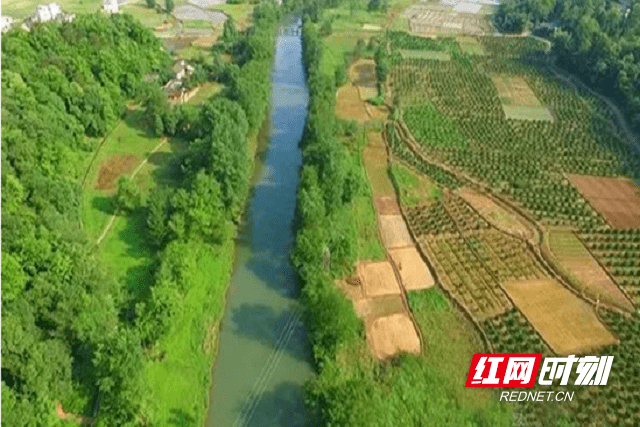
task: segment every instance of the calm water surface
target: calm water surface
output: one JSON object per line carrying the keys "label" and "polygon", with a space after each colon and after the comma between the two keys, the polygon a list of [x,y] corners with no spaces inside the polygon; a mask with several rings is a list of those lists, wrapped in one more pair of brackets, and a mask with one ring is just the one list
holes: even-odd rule
{"label": "calm water surface", "polygon": [[271,134],[266,154],[237,244],[236,262],[227,297],[225,314],[220,333],[218,356],[214,365],[206,427],[283,426],[292,427],[310,425],[303,402],[303,385],[313,373],[308,341],[299,315],[300,311],[297,300],[298,286],[288,258],[294,241],[293,223],[301,157],[298,146],[305,122],[308,97],[301,56],[301,40],[299,36],[278,36],[276,54],[272,80]]}

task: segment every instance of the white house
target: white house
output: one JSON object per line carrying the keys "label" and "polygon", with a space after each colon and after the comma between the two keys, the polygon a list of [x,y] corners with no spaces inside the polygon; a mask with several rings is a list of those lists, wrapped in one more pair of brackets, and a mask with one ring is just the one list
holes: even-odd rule
{"label": "white house", "polygon": [[111,14],[116,13],[118,13],[119,9],[119,7],[118,0],[104,0],[103,7],[104,11]]}
{"label": "white house", "polygon": [[33,22],[46,22],[57,18],[63,13],[59,5],[55,3],[52,3],[47,5],[38,5],[35,12],[33,16]]}
{"label": "white house", "polygon": [[14,21],[12,17],[6,16],[1,16],[0,19],[0,28],[2,32],[4,32],[8,31],[11,27]]}
{"label": "white house", "polygon": [[175,80],[181,80],[185,77],[188,77],[195,69],[194,67],[190,65],[184,60],[181,60],[175,64],[173,68],[173,69],[176,74]]}

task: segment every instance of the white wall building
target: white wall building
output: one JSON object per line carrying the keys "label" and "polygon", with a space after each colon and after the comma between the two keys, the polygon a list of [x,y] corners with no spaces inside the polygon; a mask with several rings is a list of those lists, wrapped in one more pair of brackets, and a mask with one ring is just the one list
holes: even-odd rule
{"label": "white wall building", "polygon": [[104,0],[103,7],[104,11],[111,14],[116,13],[118,13],[119,9],[119,7],[118,0]]}
{"label": "white wall building", "polygon": [[14,21],[12,17],[6,16],[1,16],[0,19],[0,27],[2,32],[4,32],[8,31],[11,27]]}
{"label": "white wall building", "polygon": [[53,3],[46,5],[38,5],[35,12],[33,16],[33,21],[38,22],[46,22],[55,19],[61,15],[62,11],[59,5],[55,3]]}

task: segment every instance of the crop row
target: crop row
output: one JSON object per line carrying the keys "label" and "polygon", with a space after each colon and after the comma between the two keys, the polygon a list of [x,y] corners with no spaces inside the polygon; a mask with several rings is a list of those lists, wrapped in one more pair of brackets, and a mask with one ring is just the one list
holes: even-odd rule
{"label": "crop row", "polygon": [[640,229],[621,230],[609,229],[598,229],[596,230],[584,231],[578,235],[583,243],[613,277],[616,282],[633,298],[640,304]]}

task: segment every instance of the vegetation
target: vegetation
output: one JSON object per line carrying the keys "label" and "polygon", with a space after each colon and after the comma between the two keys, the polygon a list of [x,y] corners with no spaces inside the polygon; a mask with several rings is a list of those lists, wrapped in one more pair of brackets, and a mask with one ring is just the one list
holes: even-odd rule
{"label": "vegetation", "polygon": [[[357,258],[366,256],[358,245],[358,234],[354,232],[354,218],[349,205],[358,200],[364,186],[361,166],[352,163],[353,157],[336,136],[342,133],[334,116],[335,91],[333,71],[325,73],[324,57],[325,49],[316,24],[308,17],[303,25],[303,52],[310,93],[309,113],[303,140],[303,167],[298,196],[298,229],[292,261],[303,285],[302,296],[306,309],[306,321],[319,374],[308,386],[310,407],[324,425],[375,426],[403,424],[408,425],[509,425],[510,415],[504,406],[490,404],[491,393],[465,390],[459,386],[463,380],[472,353],[477,350],[466,327],[439,294],[415,298],[416,310],[423,312],[423,327],[428,333],[437,351],[420,356],[403,356],[390,363],[376,364],[365,347],[362,323],[358,320],[351,304],[337,289],[333,280],[351,274]],[[331,261],[327,266],[322,255],[328,251]],[[430,298],[436,299],[432,306]]]}
{"label": "vegetation", "polygon": [[[40,25],[30,32],[12,31],[2,37],[3,149],[2,185],[3,217],[3,290],[2,378],[4,421],[9,425],[48,426],[65,423],[56,414],[56,402],[61,401],[65,411],[90,416],[99,401],[98,425],[168,425],[177,415],[199,422],[203,416],[211,363],[215,350],[214,333],[222,313],[223,299],[232,260],[232,233],[247,196],[251,161],[246,138],[256,133],[267,110],[275,27],[279,21],[278,7],[268,2],[254,8],[254,28],[233,44],[234,62],[223,69],[201,63],[194,74],[196,80],[223,79],[228,89],[199,106],[169,106],[159,86],[171,76],[170,60],[152,33],[126,15],[79,15],[72,23]],[[134,181],[122,179],[114,198],[127,216],[121,235],[134,238],[144,258],[157,251],[134,289],[123,285],[127,271],[107,263],[114,260],[115,239],[99,252],[89,243],[80,222],[82,164],[125,111],[124,101],[133,98],[143,105],[142,126],[155,132],[180,138],[187,143],[174,179],[153,191],[144,202]],[[175,369],[177,361],[193,365],[187,370]]]}
{"label": "vegetation", "polygon": [[636,129],[640,129],[640,55],[638,51],[640,44],[636,36],[640,31],[640,5],[637,1],[625,3],[584,0],[529,0],[521,1],[509,0],[501,3],[495,16],[495,21],[500,29],[510,32],[521,32],[526,26],[535,28],[539,23],[549,24],[556,29],[551,37],[553,44],[553,52],[561,66],[582,78],[590,86],[600,89],[603,94],[612,95],[625,109],[631,122]]}

